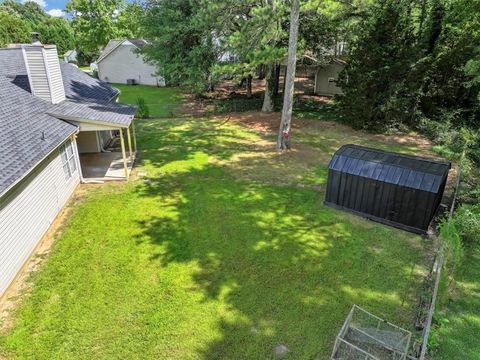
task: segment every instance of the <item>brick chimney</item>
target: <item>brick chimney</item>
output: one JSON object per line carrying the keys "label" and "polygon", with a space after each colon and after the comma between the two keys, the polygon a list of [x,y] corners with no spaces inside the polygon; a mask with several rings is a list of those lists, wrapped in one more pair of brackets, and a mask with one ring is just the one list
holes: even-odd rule
{"label": "brick chimney", "polygon": [[30,86],[33,95],[55,104],[62,102],[65,98],[65,91],[60,66],[57,49],[55,45],[44,45],[39,41],[40,33],[32,33],[32,45],[22,45],[22,50],[24,59],[28,74]]}

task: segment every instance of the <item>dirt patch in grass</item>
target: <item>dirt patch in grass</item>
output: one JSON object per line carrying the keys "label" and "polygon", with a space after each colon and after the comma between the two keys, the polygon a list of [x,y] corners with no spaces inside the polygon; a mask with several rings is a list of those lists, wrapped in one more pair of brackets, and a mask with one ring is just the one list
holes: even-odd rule
{"label": "dirt patch in grass", "polygon": [[[284,153],[276,150],[276,141],[280,120],[280,113],[245,112],[229,114],[229,124],[244,126],[253,131],[259,136],[261,140],[250,143],[245,150],[235,153],[231,158],[212,161],[223,163],[237,178],[262,182],[271,184],[301,187],[312,187],[318,190],[323,190],[322,185],[326,183],[327,166],[334,152],[343,144],[350,143],[414,155],[434,156],[430,149],[431,145],[429,141],[418,134],[398,135],[382,135],[353,130],[347,126],[334,122],[313,120],[301,118],[294,118],[292,122],[292,148]],[[216,119],[220,122],[222,118]]]}
{"label": "dirt patch in grass", "polygon": [[[425,156],[435,156],[431,149],[432,144],[429,140],[418,134],[387,135],[379,134],[374,134],[363,131],[354,130],[350,127],[336,122],[328,121],[321,121],[302,118],[293,118],[292,123],[292,130],[293,142],[295,143],[296,130],[300,135],[310,134],[314,135],[326,132],[330,134],[335,133],[334,138],[338,138],[340,134],[343,139],[354,140],[355,143],[366,143],[370,141],[377,142],[386,146],[401,147],[406,148],[402,151],[408,153],[413,152],[421,154]],[[277,134],[280,122],[281,114],[276,112],[272,113],[250,112],[229,115],[232,121],[236,121],[247,126],[252,129],[267,134]]]}
{"label": "dirt patch in grass", "polygon": [[[265,80],[261,79],[254,79],[252,82],[252,94],[250,98],[247,97],[247,92],[245,86],[240,87],[238,82],[231,80],[226,80],[222,81],[216,86],[214,91],[207,93],[200,97],[187,93],[183,94],[182,103],[178,109],[182,115],[199,116],[214,112],[216,107],[215,103],[224,101],[227,102],[232,101],[247,102],[251,101],[260,106],[262,100],[264,95],[265,85]],[[314,80],[306,77],[297,77],[295,81],[295,97],[296,101],[301,101],[316,102],[319,104],[332,104],[334,100],[330,97],[322,96],[313,94]],[[276,101],[281,102],[283,98],[283,80],[281,77],[279,87],[280,90]]]}

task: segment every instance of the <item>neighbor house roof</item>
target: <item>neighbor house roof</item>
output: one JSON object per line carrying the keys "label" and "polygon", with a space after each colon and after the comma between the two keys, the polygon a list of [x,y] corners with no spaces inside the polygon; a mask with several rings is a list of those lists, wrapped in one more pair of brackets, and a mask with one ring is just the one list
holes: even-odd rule
{"label": "neighbor house roof", "polygon": [[0,166],[0,196],[18,181],[67,138],[77,131],[77,127],[47,114],[48,109],[52,105],[37,97],[13,83],[14,79],[0,75],[0,150],[1,157]]}
{"label": "neighbor house roof", "polygon": [[117,39],[113,40],[110,40],[109,42],[101,53],[98,59],[97,58],[97,63],[101,62],[102,61],[112,53],[116,48],[125,43],[129,43],[138,48],[141,48],[148,44],[147,40],[141,39]]}

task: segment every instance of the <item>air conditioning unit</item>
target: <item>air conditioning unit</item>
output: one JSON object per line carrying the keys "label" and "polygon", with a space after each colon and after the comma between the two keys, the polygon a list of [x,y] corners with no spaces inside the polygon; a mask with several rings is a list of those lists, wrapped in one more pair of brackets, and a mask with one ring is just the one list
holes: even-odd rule
{"label": "air conditioning unit", "polygon": [[135,85],[136,83],[136,79],[127,79],[126,83],[128,84],[126,85]]}

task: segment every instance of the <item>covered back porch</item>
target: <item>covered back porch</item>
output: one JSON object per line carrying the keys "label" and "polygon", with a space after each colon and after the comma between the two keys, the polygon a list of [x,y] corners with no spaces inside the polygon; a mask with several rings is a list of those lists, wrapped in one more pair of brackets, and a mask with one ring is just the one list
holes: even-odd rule
{"label": "covered back porch", "polygon": [[77,139],[82,176],[85,182],[103,181],[128,180],[135,163],[137,148],[135,131],[133,122],[127,127],[117,127],[86,123],[80,123],[80,131]]}
{"label": "covered back porch", "polygon": [[82,182],[101,182],[111,180],[128,180],[135,162],[137,146],[134,124],[134,118],[136,111],[136,107],[114,102],[97,102],[93,103],[80,101],[68,100],[56,106],[50,114],[58,118],[66,120],[78,126],[79,130],[76,141],[80,162]]}

